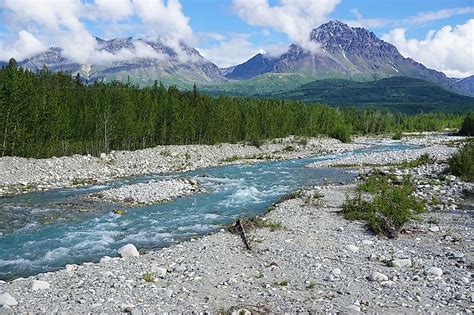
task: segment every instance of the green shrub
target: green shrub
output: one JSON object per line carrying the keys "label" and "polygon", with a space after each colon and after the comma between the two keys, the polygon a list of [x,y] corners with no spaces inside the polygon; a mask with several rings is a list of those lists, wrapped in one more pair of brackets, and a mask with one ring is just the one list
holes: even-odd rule
{"label": "green shrub", "polygon": [[143,277],[143,281],[144,280],[147,282],[155,282],[155,274],[150,272],[145,272],[142,277]]}
{"label": "green shrub", "polygon": [[425,153],[415,160],[411,161],[404,161],[401,165],[402,167],[407,168],[412,168],[427,164],[429,164],[433,162],[428,153]]}
{"label": "green shrub", "polygon": [[253,138],[249,141],[249,145],[256,147],[256,148],[260,148],[263,144],[262,140],[259,139],[255,137]]}
{"label": "green shrub", "polygon": [[283,150],[287,152],[292,152],[296,150],[295,147],[291,146],[292,145],[288,145],[286,146],[285,146]]}
{"label": "green shrub", "polygon": [[[343,213],[348,220],[361,220],[366,221],[370,229],[378,234],[382,234],[390,238],[397,238],[400,231],[407,222],[413,219],[418,219],[417,215],[425,210],[425,204],[413,195],[413,184],[410,178],[406,177],[401,184],[396,185],[388,181],[382,180],[379,176],[380,184],[377,188],[372,184],[363,183],[361,186],[369,187],[373,194],[370,201],[363,198],[361,191],[363,188],[359,186],[359,193],[353,198],[348,198],[343,205]],[[376,179],[371,179],[374,183]]]}
{"label": "green shrub", "polygon": [[465,136],[474,136],[474,112],[470,112],[472,113],[467,114],[460,129],[459,134]]}
{"label": "green shrub", "polygon": [[450,158],[448,162],[449,166],[449,171],[452,175],[460,176],[462,180],[471,182],[474,181],[474,139],[470,139],[463,148],[462,148]]}
{"label": "green shrub", "polygon": [[393,136],[392,139],[395,140],[401,140],[403,137],[403,135],[401,131],[397,131]]}

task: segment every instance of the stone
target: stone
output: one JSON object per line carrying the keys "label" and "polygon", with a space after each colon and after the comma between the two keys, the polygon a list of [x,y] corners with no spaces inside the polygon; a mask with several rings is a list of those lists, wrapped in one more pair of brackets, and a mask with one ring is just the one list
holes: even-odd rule
{"label": "stone", "polygon": [[430,268],[425,272],[429,275],[433,275],[439,277],[441,277],[443,274],[443,270],[440,268],[436,267],[432,267]]}
{"label": "stone", "polygon": [[429,226],[429,231],[434,232],[439,232],[440,230],[439,226],[431,226],[430,228]]}
{"label": "stone", "polygon": [[68,272],[72,272],[77,269],[77,265],[71,264],[67,264],[65,267],[66,271]]}
{"label": "stone", "polygon": [[14,297],[12,297],[9,293],[5,293],[1,295],[0,296],[0,306],[8,306],[6,307],[18,305],[18,303]]}
{"label": "stone", "polygon": [[405,268],[405,267],[409,267],[413,264],[412,263],[411,259],[395,259],[391,261],[390,265],[394,267]]}
{"label": "stone", "polygon": [[347,307],[347,311],[350,313],[355,313],[353,312],[357,313],[361,311],[360,307],[356,305],[352,304],[354,305],[351,305]]}
{"label": "stone", "polygon": [[183,272],[187,269],[186,268],[184,265],[179,265],[173,270],[176,272],[182,273]]}
{"label": "stone", "polygon": [[118,253],[122,258],[133,257],[139,257],[140,255],[138,251],[134,245],[132,244],[127,244],[118,249]]}
{"label": "stone", "polygon": [[362,243],[364,245],[372,245],[375,243],[373,241],[369,240],[363,240]]}
{"label": "stone", "polygon": [[358,252],[359,250],[359,248],[357,246],[353,245],[347,245],[346,247],[349,251],[354,252]]}
{"label": "stone", "polygon": [[331,272],[332,275],[336,276],[336,277],[341,275],[341,269],[339,268],[334,268]]}
{"label": "stone", "polygon": [[162,267],[154,266],[153,267],[152,265],[151,270],[155,275],[155,276],[160,277],[164,277],[166,275],[167,271],[167,269]]}
{"label": "stone", "polygon": [[371,281],[379,282],[388,281],[388,277],[385,274],[377,272],[372,272],[368,278]]}
{"label": "stone", "polygon": [[123,308],[124,312],[129,313],[131,313],[133,310],[135,306],[132,304],[127,304],[129,305],[124,305]]}
{"label": "stone", "polygon": [[110,261],[112,258],[108,256],[103,256],[105,257],[100,258],[99,263],[102,263]]}
{"label": "stone", "polygon": [[50,288],[50,284],[48,282],[40,280],[33,280],[30,284],[30,285],[31,290],[35,291],[38,290],[42,290],[49,289]]}

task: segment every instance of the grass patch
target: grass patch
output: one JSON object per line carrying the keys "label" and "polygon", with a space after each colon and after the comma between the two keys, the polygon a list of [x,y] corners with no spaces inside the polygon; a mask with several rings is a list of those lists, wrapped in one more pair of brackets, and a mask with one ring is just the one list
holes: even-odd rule
{"label": "grass patch", "polygon": [[286,152],[291,152],[296,151],[295,147],[291,145],[288,145],[286,146],[282,149]]}
{"label": "grass patch", "polygon": [[272,283],[276,286],[287,286],[289,282],[286,280],[282,280],[284,281],[280,281],[278,282],[279,281]]}
{"label": "grass patch", "polygon": [[474,181],[474,139],[470,139],[461,149],[450,158],[448,162],[449,166],[449,172],[454,175],[459,176],[462,180],[472,182]]}
{"label": "grass patch", "polygon": [[[425,211],[425,203],[417,198],[412,194],[414,190],[414,185],[410,177],[405,177],[401,183],[395,183],[387,179],[383,177],[378,176],[376,177],[371,177],[365,182],[359,185],[357,195],[352,198],[347,198],[343,205],[342,212],[347,219],[352,220],[359,220],[366,221],[370,229],[378,234],[382,234],[390,238],[397,238],[404,225],[410,220],[417,219],[419,214]],[[373,198],[364,198],[361,191],[369,191]],[[373,184],[380,180],[379,185]]]}
{"label": "grass patch", "polygon": [[146,282],[155,282],[155,274],[150,272],[145,272],[142,277]]}
{"label": "grass patch", "polygon": [[230,156],[232,157],[228,157],[222,160],[222,162],[228,163],[230,162],[234,162],[242,159],[241,157],[237,156]]}
{"label": "grass patch", "polygon": [[[272,232],[278,230],[282,229],[283,227],[281,223],[277,223],[266,220],[260,217],[256,216],[257,217],[247,218],[243,218],[241,219],[241,223],[244,227],[246,231],[254,230],[256,229],[263,228],[267,228],[271,230]],[[234,224],[228,226],[228,231],[234,234],[239,234],[239,232],[236,228]]]}
{"label": "grass patch", "polygon": [[433,163],[432,159],[430,158],[429,154],[425,153],[415,160],[411,161],[406,161],[402,163],[401,162],[401,167],[406,168],[414,168],[422,165],[429,164]]}

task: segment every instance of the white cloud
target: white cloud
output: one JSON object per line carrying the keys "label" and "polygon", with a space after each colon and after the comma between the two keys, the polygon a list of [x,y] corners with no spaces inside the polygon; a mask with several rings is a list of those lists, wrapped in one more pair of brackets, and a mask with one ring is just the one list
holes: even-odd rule
{"label": "white cloud", "polygon": [[464,24],[458,25],[454,28],[450,26],[445,26],[439,30],[433,30],[429,31],[424,40],[411,39],[407,38],[405,29],[401,28],[394,29],[382,37],[382,39],[395,45],[403,56],[409,57],[422,63],[426,66],[443,72],[447,75],[453,77],[465,77],[474,74],[474,19],[470,19]]}
{"label": "white cloud", "polygon": [[218,44],[207,48],[198,48],[199,52],[206,58],[213,61],[217,65],[220,67],[227,67],[243,63],[258,53],[263,53],[263,50],[256,47],[249,41],[249,35],[245,34],[232,34],[231,37],[219,42]]}
{"label": "white cloud", "polygon": [[422,24],[428,22],[445,19],[455,16],[469,14],[474,13],[474,7],[459,7],[455,8],[443,9],[437,11],[433,11],[421,12],[415,16],[409,18],[403,21],[412,24]]}
{"label": "white cloud", "polygon": [[[98,45],[93,35],[86,26],[86,21],[98,23],[112,33],[116,30],[127,29],[146,37],[162,37],[178,54],[183,61],[190,58],[180,45],[181,41],[192,42],[194,35],[189,23],[189,18],[183,14],[181,3],[177,0],[96,0],[89,2],[82,0],[3,0],[0,5],[3,10],[6,28],[10,32],[15,32],[21,35],[16,39],[1,40],[1,47],[9,47],[8,51],[2,48],[1,59],[8,59],[14,57],[21,60],[30,55],[31,50],[37,53],[51,46],[62,47],[64,56],[80,63],[90,63],[94,60],[115,60],[121,56],[127,56],[130,52],[136,54],[135,58],[141,58],[143,52],[152,56],[146,47],[140,47],[128,52],[123,52],[112,58],[97,51]],[[133,17],[142,23],[131,22]]]}
{"label": "white cloud", "polygon": [[148,35],[164,35],[189,41],[193,39],[193,33],[191,28],[189,25],[189,18],[184,15],[181,4],[178,0],[168,0],[166,4],[163,0],[133,0],[133,6],[136,14],[145,24]]}
{"label": "white cloud", "polygon": [[317,44],[310,41],[310,31],[326,21],[328,15],[333,11],[341,0],[280,0],[279,5],[270,5],[268,0],[233,0],[233,8],[237,14],[250,25],[264,27],[286,33],[290,39],[306,49],[314,52],[318,50]]}
{"label": "white cloud", "polygon": [[18,39],[15,44],[10,46],[10,50],[6,47],[0,46],[0,60],[8,60],[13,56],[17,56],[16,58],[20,60],[28,58],[47,49],[47,47],[32,34],[26,31],[20,31],[18,34]]}
{"label": "white cloud", "polygon": [[126,49],[124,48],[113,54],[107,51],[103,50],[97,50],[92,54],[90,58],[90,62],[94,64],[108,65],[117,62],[125,60],[144,59],[148,59],[148,58],[160,60],[162,61],[167,59],[167,56],[159,53],[146,43],[140,41],[136,41],[133,45],[133,49]]}
{"label": "white cloud", "polygon": [[103,20],[110,21],[110,20],[115,21],[121,20],[133,15],[133,6],[131,0],[116,0],[112,1],[108,0],[96,0],[91,4],[86,6],[87,13],[90,17]]}

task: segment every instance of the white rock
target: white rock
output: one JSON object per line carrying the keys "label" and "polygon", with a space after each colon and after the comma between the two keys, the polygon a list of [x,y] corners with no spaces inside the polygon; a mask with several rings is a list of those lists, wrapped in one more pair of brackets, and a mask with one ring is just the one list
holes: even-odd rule
{"label": "white rock", "polygon": [[370,281],[374,281],[379,282],[388,281],[388,277],[385,274],[377,272],[374,272],[370,274],[369,279]]}
{"label": "white rock", "polygon": [[122,258],[131,257],[139,257],[140,255],[138,251],[134,245],[132,244],[127,244],[118,249],[118,253]]}
{"label": "white rock", "polygon": [[349,251],[354,252],[358,252],[359,250],[359,248],[357,246],[353,245],[349,244],[351,245],[348,245],[346,246]]}
{"label": "white rock", "polygon": [[40,280],[33,280],[30,284],[30,285],[31,290],[35,291],[38,290],[42,290],[49,289],[50,288],[50,284],[48,282]]}
{"label": "white rock", "polygon": [[0,306],[13,306],[18,305],[18,303],[14,297],[12,297],[9,293],[5,293],[1,295],[0,296]]}
{"label": "white rock", "polygon": [[434,232],[439,232],[440,230],[441,229],[437,226],[431,226],[430,228],[429,226],[429,231]]}
{"label": "white rock", "polygon": [[102,256],[104,257],[100,258],[99,263],[102,263],[110,261],[112,258],[108,256]]}
{"label": "white rock", "polygon": [[429,275],[433,275],[439,277],[443,275],[443,270],[440,268],[436,267],[432,267],[430,268],[425,272]]}
{"label": "white rock", "polygon": [[152,266],[151,269],[152,272],[158,277],[164,277],[166,274],[167,273],[167,269],[165,268],[156,266]]}
{"label": "white rock", "polygon": [[336,276],[340,276],[341,274],[341,269],[339,268],[334,268],[331,272],[332,275]]}
{"label": "white rock", "polygon": [[403,268],[405,267],[409,267],[413,264],[412,263],[411,259],[395,259],[391,261],[392,266],[395,267]]}
{"label": "white rock", "polygon": [[178,265],[174,270],[176,272],[180,272],[180,273],[185,271],[186,270],[186,266],[182,265]]}
{"label": "white rock", "polygon": [[372,245],[375,243],[373,241],[369,240],[364,240],[363,239],[362,244],[367,245]]}
{"label": "white rock", "polygon": [[360,307],[356,305],[351,305],[347,307],[348,312],[351,313],[355,313],[353,312],[357,313],[361,311]]}
{"label": "white rock", "polygon": [[77,269],[77,265],[73,264],[67,264],[65,267],[66,271],[68,272],[72,272]]}

